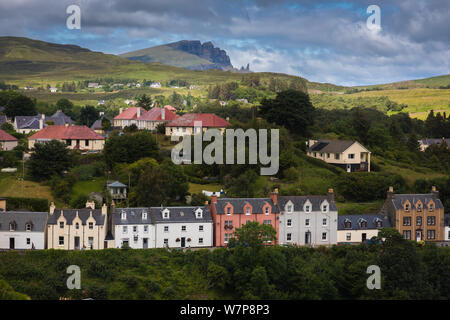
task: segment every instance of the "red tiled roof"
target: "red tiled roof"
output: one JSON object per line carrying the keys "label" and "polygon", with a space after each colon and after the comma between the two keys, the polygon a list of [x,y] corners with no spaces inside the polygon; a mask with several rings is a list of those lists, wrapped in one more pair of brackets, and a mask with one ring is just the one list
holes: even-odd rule
{"label": "red tiled roof", "polygon": [[170,105],[167,105],[163,107],[166,109],[172,111],[176,111],[176,107],[175,109],[174,107]]}
{"label": "red tiled roof", "polygon": [[[138,120],[157,121],[161,121],[162,119],[161,114],[162,108],[153,108],[143,114]],[[174,113],[168,109],[165,109],[165,119],[166,121],[170,121],[175,120],[178,116]]]}
{"label": "red tiled roof", "polygon": [[214,114],[210,113],[188,113],[167,124],[166,127],[194,127],[194,121],[202,121],[202,127],[226,127],[230,125],[230,123],[222,118]]}
{"label": "red tiled roof", "polygon": [[13,136],[9,134],[3,130],[0,129],[0,141],[18,141],[18,139]]}
{"label": "red tiled roof", "polygon": [[130,120],[137,119],[137,116],[138,108],[142,109],[141,110],[141,116],[145,111],[146,110],[140,107],[131,107],[130,107],[115,117],[114,118],[114,119],[119,120]]}
{"label": "red tiled roof", "polygon": [[29,138],[30,140],[43,139],[54,139],[65,140],[69,139],[74,140],[78,139],[83,140],[104,140],[105,138],[89,128],[85,126],[63,126],[51,125],[44,128],[30,137]]}

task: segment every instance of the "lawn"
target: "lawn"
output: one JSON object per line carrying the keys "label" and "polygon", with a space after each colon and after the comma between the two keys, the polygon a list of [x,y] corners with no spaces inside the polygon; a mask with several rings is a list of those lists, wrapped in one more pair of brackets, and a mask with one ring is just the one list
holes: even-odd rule
{"label": "lawn", "polygon": [[375,214],[379,212],[384,202],[384,200],[378,200],[380,201],[368,202],[364,203],[344,202],[336,202],[336,205],[338,209],[338,214],[341,215],[364,214]]}
{"label": "lawn", "polygon": [[72,199],[74,199],[79,196],[83,195],[87,196],[92,192],[103,192],[105,188],[106,184],[106,179],[100,178],[99,178],[87,181],[79,181],[74,184],[72,191]]}
{"label": "lawn", "polygon": [[207,191],[216,192],[221,192],[219,191],[224,188],[220,185],[215,183],[207,184],[203,184],[189,183],[189,191],[191,194],[198,193],[202,193],[203,190]]}

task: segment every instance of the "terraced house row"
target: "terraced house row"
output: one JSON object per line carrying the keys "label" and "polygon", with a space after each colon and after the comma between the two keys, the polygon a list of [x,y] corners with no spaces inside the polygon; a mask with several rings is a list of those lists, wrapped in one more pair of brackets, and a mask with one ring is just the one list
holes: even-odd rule
{"label": "terraced house row", "polygon": [[434,186],[429,194],[396,194],[390,186],[384,205],[378,214],[348,215],[338,215],[333,189],[329,189],[328,195],[292,196],[280,196],[276,188],[267,198],[221,198],[214,195],[202,206],[117,208],[113,205],[108,209],[106,204],[97,210],[94,202],[88,201],[84,209],[57,209],[52,202],[49,212],[6,211],[6,199],[0,199],[0,249],[53,249],[78,250],[128,247],[137,249],[158,248],[193,248],[226,247],[236,230],[250,221],[271,225],[276,230],[277,244],[319,246],[324,245],[360,243],[372,239],[383,228],[394,227],[408,240],[436,242],[446,246],[450,242],[450,215],[445,215],[443,205],[439,198],[439,193]]}

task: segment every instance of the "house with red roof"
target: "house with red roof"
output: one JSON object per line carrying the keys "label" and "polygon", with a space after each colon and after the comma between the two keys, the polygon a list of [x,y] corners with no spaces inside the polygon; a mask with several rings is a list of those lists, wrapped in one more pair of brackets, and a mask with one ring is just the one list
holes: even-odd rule
{"label": "house with red roof", "polygon": [[134,124],[137,126],[137,120],[142,114],[146,112],[145,108],[139,107],[131,107],[124,110],[121,107],[120,110],[119,115],[115,116],[113,120],[113,127],[122,128],[122,129],[128,126],[130,126]]}
{"label": "house with red roof", "polygon": [[67,147],[71,149],[75,149],[85,151],[98,151],[103,149],[105,142],[105,138],[86,126],[53,125],[46,127],[29,137],[29,148],[32,149],[36,143],[54,140],[58,140],[66,143]]}
{"label": "house with red roof", "polygon": [[159,108],[155,107],[147,111],[141,107],[131,107],[123,111],[124,110],[120,109],[120,113],[113,119],[113,126],[119,128],[123,129],[128,126],[135,124],[139,129],[152,131],[156,129],[159,124],[167,123],[174,120],[178,117],[175,113],[168,108]]}
{"label": "house with red roof", "polygon": [[4,131],[0,129],[0,150],[4,151],[8,151],[14,149],[18,144],[18,139]]}
{"label": "house with red roof", "polygon": [[223,134],[226,127],[230,126],[230,123],[226,120],[214,114],[210,113],[188,113],[166,124],[166,135],[170,136],[175,135],[191,135],[195,133],[195,129],[198,130],[198,128],[194,128],[194,126],[201,125],[203,132],[210,128],[220,129]]}
{"label": "house with red roof", "polygon": [[139,129],[143,129],[152,131],[156,129],[158,125],[168,123],[174,120],[179,117],[175,113],[165,108],[159,108],[155,107],[147,111],[142,116],[137,119],[137,125]]}

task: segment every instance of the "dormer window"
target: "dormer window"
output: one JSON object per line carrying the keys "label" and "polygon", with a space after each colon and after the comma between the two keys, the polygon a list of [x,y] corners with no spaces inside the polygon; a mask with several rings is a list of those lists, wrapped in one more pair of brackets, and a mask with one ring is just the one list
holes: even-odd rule
{"label": "dormer window", "polygon": [[287,204],[287,212],[292,213],[293,211],[293,207],[290,203],[288,206]]}
{"label": "dormer window", "polygon": [[344,223],[344,228],[346,229],[350,229],[352,228],[352,224],[350,220],[345,220]]}
{"label": "dormer window", "polygon": [[360,219],[360,228],[362,229],[366,229],[367,227],[367,221],[362,219],[361,221]]}
{"label": "dormer window", "polygon": [[79,227],[79,225],[78,221],[75,225],[75,227],[78,231]]}
{"label": "dormer window", "polygon": [[250,208],[248,207],[246,207],[246,215],[250,215]]}
{"label": "dormer window", "polygon": [[9,230],[11,231],[15,231],[17,229],[17,225],[15,221],[13,221],[9,223]]}
{"label": "dormer window", "polygon": [[267,207],[269,206],[265,207],[265,214],[268,215],[269,213],[269,207]]}
{"label": "dormer window", "polygon": [[231,207],[227,207],[226,211],[227,215],[231,215]]}
{"label": "dormer window", "polygon": [[405,204],[405,211],[408,212],[409,212],[409,208],[410,210],[409,205],[410,204]]}
{"label": "dormer window", "polygon": [[142,212],[142,218],[143,220],[147,220],[147,212],[143,211],[145,212]]}
{"label": "dormer window", "polygon": [[383,225],[381,220],[380,219],[376,219],[375,224],[377,229],[378,228],[382,228],[382,224]]}
{"label": "dormer window", "polygon": [[429,207],[429,211],[433,211],[433,204],[429,204],[428,209]]}
{"label": "dormer window", "polygon": [[325,204],[323,205],[322,206],[322,212],[327,212],[328,210],[328,206],[329,205]]}
{"label": "dormer window", "polygon": [[123,210],[121,213],[121,218],[122,220],[126,220],[126,211]]}
{"label": "dormer window", "polygon": [[422,206],[419,202],[417,205],[417,211],[420,212],[422,211]]}
{"label": "dormer window", "polygon": [[164,209],[162,212],[163,219],[169,219],[170,217],[170,211],[168,209]]}
{"label": "dormer window", "polygon": [[26,229],[26,231],[31,231],[32,229],[32,225],[30,222],[25,225]]}
{"label": "dormer window", "polygon": [[202,208],[201,210],[200,208],[196,210],[195,215],[196,213],[196,218],[198,219],[202,219],[203,213]]}
{"label": "dormer window", "polygon": [[311,206],[310,205],[306,205],[305,208],[305,212],[309,213],[310,211],[311,213]]}

